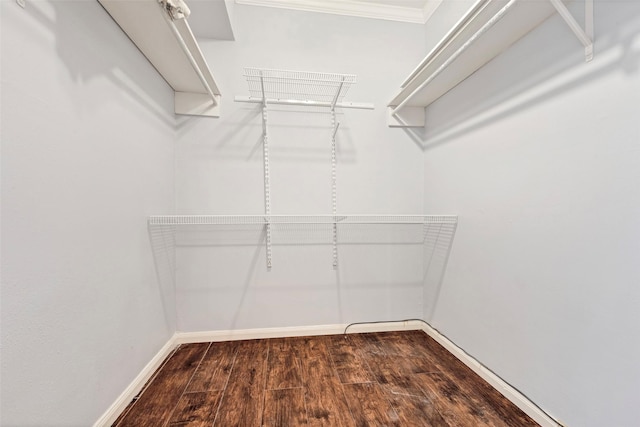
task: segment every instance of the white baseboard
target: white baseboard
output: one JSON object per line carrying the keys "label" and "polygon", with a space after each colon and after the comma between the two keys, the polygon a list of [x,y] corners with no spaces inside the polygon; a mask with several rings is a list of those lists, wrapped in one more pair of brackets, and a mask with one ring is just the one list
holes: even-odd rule
{"label": "white baseboard", "polygon": [[430,336],[492,386],[510,401],[543,427],[561,427],[561,425],[545,413],[525,396],[511,386],[494,373],[488,369],[475,359],[431,326],[426,324],[422,324],[422,329]]}
{"label": "white baseboard", "polygon": [[[331,335],[344,333],[347,324],[334,324],[310,326],[216,331],[188,332],[178,332],[169,340],[96,423],[92,427],[109,427],[132,400],[142,389],[146,383],[177,345],[202,342],[273,338],[303,336]],[[420,321],[410,320],[409,321],[359,324],[349,326],[348,333],[380,332],[408,330],[422,330],[435,340],[512,402],[543,427],[562,427],[550,417],[523,395],[431,326]]]}
{"label": "white baseboard", "polygon": [[174,335],[168,341],[158,352],[136,377],[103,415],[94,423],[93,427],[110,427],[129,404],[142,389],[151,377],[175,348],[176,344],[175,340],[176,336]]}
{"label": "white baseboard", "polygon": [[[180,332],[176,333],[175,344],[181,344],[202,342],[243,340],[303,336],[312,336],[342,334],[349,324],[332,324],[330,325],[320,325],[295,327],[265,328],[237,330],[190,332]],[[376,332],[410,330],[421,330],[424,325],[422,322],[412,320],[403,322],[388,322],[382,323],[354,325],[348,328],[348,333],[362,332]]]}

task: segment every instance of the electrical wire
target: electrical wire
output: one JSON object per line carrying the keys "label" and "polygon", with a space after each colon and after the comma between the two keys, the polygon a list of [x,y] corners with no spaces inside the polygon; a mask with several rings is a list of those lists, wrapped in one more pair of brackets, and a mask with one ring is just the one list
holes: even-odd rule
{"label": "electrical wire", "polygon": [[416,321],[424,323],[429,326],[430,326],[427,322],[422,319],[405,319],[403,320],[393,320],[379,321],[357,322],[351,323],[346,326],[343,333],[345,336],[347,333],[347,331],[351,326],[367,324],[393,323],[399,323],[412,321]]}

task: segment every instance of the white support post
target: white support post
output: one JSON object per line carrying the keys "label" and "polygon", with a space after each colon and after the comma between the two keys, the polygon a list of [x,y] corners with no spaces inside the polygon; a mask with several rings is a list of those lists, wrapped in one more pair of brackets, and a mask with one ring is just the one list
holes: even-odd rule
{"label": "white support post", "polygon": [[270,270],[272,266],[271,230],[271,226],[270,191],[270,180],[269,157],[268,134],[268,125],[267,105],[264,87],[264,82],[261,74],[260,80],[262,92],[262,115],[263,137],[263,159],[264,181],[265,220],[265,235],[266,253],[267,269]]}
{"label": "white support post", "polygon": [[593,58],[593,0],[585,0],[585,29],[582,28],[572,15],[571,13],[561,0],[549,0],[552,4],[585,48],[585,61],[589,63]]}

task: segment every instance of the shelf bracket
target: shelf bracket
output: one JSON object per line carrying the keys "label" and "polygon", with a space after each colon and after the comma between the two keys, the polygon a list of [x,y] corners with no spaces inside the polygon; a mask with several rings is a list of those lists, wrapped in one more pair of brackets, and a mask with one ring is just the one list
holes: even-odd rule
{"label": "shelf bracket", "polygon": [[400,113],[398,107],[387,107],[387,123],[389,127],[410,128],[408,127],[424,128],[426,121],[426,116],[425,107],[411,107],[405,106]]}
{"label": "shelf bracket", "polygon": [[571,13],[561,0],[550,0],[551,3],[572,31],[583,45],[585,50],[585,61],[588,62],[593,59],[594,51],[593,45],[594,35],[594,9],[593,0],[585,0],[585,25],[584,30],[575,19]]}
{"label": "shelf bracket", "polygon": [[344,77],[342,77],[341,81],[338,87],[331,104],[331,109],[332,111],[335,110],[335,107],[340,95],[342,88],[344,84]]}

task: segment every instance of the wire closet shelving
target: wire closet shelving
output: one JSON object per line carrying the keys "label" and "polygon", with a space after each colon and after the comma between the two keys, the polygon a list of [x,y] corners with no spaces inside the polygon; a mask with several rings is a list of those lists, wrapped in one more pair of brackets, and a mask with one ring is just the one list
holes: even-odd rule
{"label": "wire closet shelving", "polygon": [[[395,230],[395,242],[423,243],[429,227],[438,224],[450,226],[454,231],[457,224],[457,215],[346,215],[337,213],[337,185],[336,172],[337,162],[336,137],[340,125],[336,117],[336,108],[374,109],[374,104],[347,102],[345,98],[350,88],[357,80],[355,75],[331,73],[250,68],[245,68],[244,73],[248,86],[249,96],[236,96],[234,101],[260,104],[262,111],[262,127],[264,186],[264,215],[164,215],[148,217],[149,228],[168,228],[173,231],[178,227],[201,226],[217,227],[240,226],[256,226],[263,230],[266,253],[266,263],[269,270],[272,266],[272,246],[275,232],[277,239],[282,239],[284,234],[299,233],[302,241],[311,235],[315,243],[328,243],[332,245],[333,268],[338,267],[338,243],[367,242],[361,236],[353,237],[353,229],[358,227],[360,232],[366,232],[363,227],[395,225],[402,228],[402,232]],[[309,215],[271,215],[271,189],[269,151],[269,129],[268,106],[271,104],[327,108],[331,115],[331,129],[327,136],[331,152],[331,214]]]}

